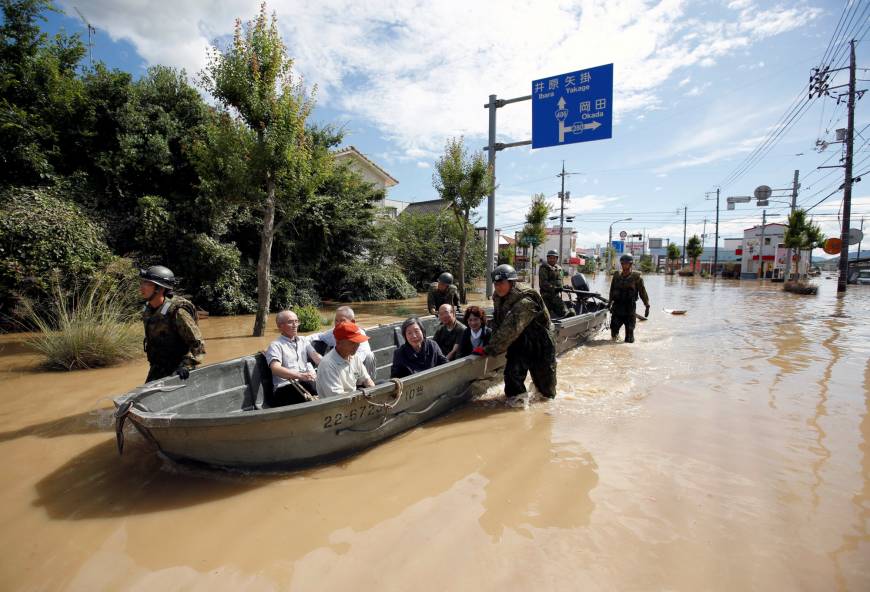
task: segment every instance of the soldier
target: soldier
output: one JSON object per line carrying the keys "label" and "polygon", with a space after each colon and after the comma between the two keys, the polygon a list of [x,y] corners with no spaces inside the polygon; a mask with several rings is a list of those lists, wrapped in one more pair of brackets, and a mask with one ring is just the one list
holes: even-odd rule
{"label": "soldier", "polygon": [[634,332],[636,321],[636,302],[639,297],[645,305],[644,318],[648,318],[650,309],[649,300],[641,274],[631,270],[633,263],[633,258],[629,253],[620,257],[621,272],[614,275],[611,284],[609,296],[609,309],[611,313],[611,335],[613,340],[617,339],[621,326],[625,324],[625,343],[634,343]]}
{"label": "soldier", "polygon": [[153,266],[145,270],[140,270],[140,293],[146,302],[142,312],[145,331],[144,346],[150,366],[146,381],[148,382],[176,374],[185,381],[189,376],[189,371],[201,362],[205,354],[204,342],[196,321],[196,311],[193,304],[178,296],[173,296],[175,281],[174,272],[163,266]]}
{"label": "soldier", "polygon": [[558,252],[554,250],[549,250],[546,257],[547,263],[543,264],[539,267],[539,291],[552,318],[559,318],[567,316],[573,316],[573,311],[567,311],[561,295],[562,281],[563,273],[557,262],[558,260]]}
{"label": "soldier", "polygon": [[496,267],[492,274],[494,285],[494,314],[491,324],[493,331],[488,345],[475,349],[474,354],[494,356],[507,352],[504,374],[506,396],[510,402],[526,400],[525,377],[530,372],[534,384],[542,396],[552,399],[556,397],[556,378],[555,337],[554,328],[545,304],[540,294],[525,284],[517,284],[517,273],[512,266],[505,264]]}
{"label": "soldier", "polygon": [[430,315],[438,314],[438,310],[442,304],[451,304],[454,308],[456,314],[460,314],[460,296],[457,288],[454,284],[454,279],[451,273],[445,272],[438,277],[437,282],[433,282],[430,286],[427,299],[427,308]]}

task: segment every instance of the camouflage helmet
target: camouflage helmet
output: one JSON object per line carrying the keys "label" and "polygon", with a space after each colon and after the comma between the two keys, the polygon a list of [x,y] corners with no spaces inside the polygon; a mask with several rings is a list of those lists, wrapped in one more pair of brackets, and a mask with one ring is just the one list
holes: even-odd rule
{"label": "camouflage helmet", "polygon": [[174,289],[175,283],[175,276],[171,270],[164,266],[156,265],[158,266],[152,266],[147,269],[140,269],[139,275],[142,280],[150,282],[170,290]]}
{"label": "camouflage helmet", "polygon": [[516,281],[518,278],[516,270],[511,266],[507,264],[500,264],[492,271],[492,280],[496,282],[504,280]]}
{"label": "camouflage helmet", "polygon": [[624,254],[619,259],[620,263],[632,263],[633,265],[634,260],[633,256],[630,254]]}
{"label": "camouflage helmet", "polygon": [[546,257],[558,257],[559,255],[557,251],[553,249],[551,249],[546,253]]}
{"label": "camouflage helmet", "polygon": [[443,272],[445,273],[440,274],[437,281],[440,283],[447,285],[451,285],[455,282],[452,274],[448,272]]}

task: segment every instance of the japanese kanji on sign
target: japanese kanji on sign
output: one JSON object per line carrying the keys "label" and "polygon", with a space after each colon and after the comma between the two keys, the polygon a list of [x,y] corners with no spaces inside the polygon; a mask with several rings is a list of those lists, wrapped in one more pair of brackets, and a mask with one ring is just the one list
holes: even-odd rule
{"label": "japanese kanji on sign", "polygon": [[532,81],[532,148],[538,148],[612,138],[613,63],[579,71]]}

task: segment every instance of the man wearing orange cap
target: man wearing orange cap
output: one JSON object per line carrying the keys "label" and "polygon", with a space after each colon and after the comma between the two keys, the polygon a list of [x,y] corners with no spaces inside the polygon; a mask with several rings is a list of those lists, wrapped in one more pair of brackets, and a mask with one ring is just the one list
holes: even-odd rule
{"label": "man wearing orange cap", "polygon": [[358,387],[372,387],[374,383],[360,357],[354,355],[361,344],[368,341],[369,337],[364,334],[355,323],[344,321],[337,324],[332,331],[336,342],[335,348],[323,357],[317,371],[316,387],[318,396],[322,398],[336,397],[354,392]]}

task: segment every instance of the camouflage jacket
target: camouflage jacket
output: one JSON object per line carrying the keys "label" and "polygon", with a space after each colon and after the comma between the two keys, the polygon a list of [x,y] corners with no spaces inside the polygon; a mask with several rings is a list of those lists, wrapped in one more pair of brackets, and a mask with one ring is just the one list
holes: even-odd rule
{"label": "camouflage jacket", "polygon": [[144,346],[150,365],[172,368],[182,365],[192,368],[203,360],[205,353],[204,341],[194,317],[196,313],[193,304],[183,298],[177,296],[166,299],[163,305],[156,309],[151,308],[147,303],[143,308],[142,315],[145,331]]}
{"label": "camouflage jacket", "polygon": [[493,330],[489,343],[484,349],[487,355],[498,355],[510,350],[508,354],[530,355],[534,356],[547,346],[552,349],[555,340],[554,329],[548,311],[540,294],[525,284],[515,284],[505,298],[493,294],[494,308],[493,320],[488,324]]}
{"label": "camouflage jacket", "polygon": [[562,280],[562,269],[558,266],[551,266],[548,264],[542,264],[539,268],[539,289],[542,295],[547,294],[559,294],[559,289],[563,287]]}
{"label": "camouflage jacket", "polygon": [[611,310],[617,314],[634,314],[637,299],[640,298],[643,302],[645,306],[649,306],[649,300],[641,274],[636,271],[632,271],[627,277],[620,273],[615,274],[612,279],[609,296],[612,305]]}
{"label": "camouflage jacket", "polygon": [[439,292],[437,288],[438,282],[433,282],[430,286],[427,299],[427,307],[429,314],[437,314],[439,309],[442,304],[452,304],[458,317],[460,310],[460,297],[458,289],[455,285],[450,284],[445,292]]}

